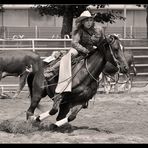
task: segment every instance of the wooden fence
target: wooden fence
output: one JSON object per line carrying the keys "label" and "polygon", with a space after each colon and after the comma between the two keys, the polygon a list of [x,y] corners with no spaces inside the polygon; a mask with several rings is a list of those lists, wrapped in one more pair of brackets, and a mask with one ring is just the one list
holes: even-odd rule
{"label": "wooden fence", "polygon": [[[14,39],[21,38],[46,38],[50,39],[55,38],[60,38],[61,34],[61,27],[57,27],[53,26],[54,27],[48,27],[32,26],[28,27],[8,26],[0,26],[0,38],[6,39],[9,38],[16,38]],[[145,27],[135,27],[129,26],[131,27],[126,27],[126,38],[146,38],[146,34],[147,28]],[[124,27],[113,27],[104,25],[103,27],[106,34],[113,34],[111,33],[121,34],[122,37],[124,37]]]}
{"label": "wooden fence", "polygon": [[[51,55],[52,52],[56,50],[69,50],[71,46],[71,39],[42,39],[44,38],[38,39],[33,39],[0,39],[0,50],[7,50],[8,52],[11,50],[30,50],[38,52],[42,58],[44,58]],[[134,82],[137,83],[147,83],[148,81],[148,40],[146,39],[121,39],[122,42],[125,47],[126,50],[130,50],[129,49],[133,51],[135,62],[137,70],[137,75],[138,76],[134,77]],[[0,86],[9,87],[15,86],[16,87],[18,86],[17,79],[13,77],[13,79],[9,77],[7,77],[0,82]]]}

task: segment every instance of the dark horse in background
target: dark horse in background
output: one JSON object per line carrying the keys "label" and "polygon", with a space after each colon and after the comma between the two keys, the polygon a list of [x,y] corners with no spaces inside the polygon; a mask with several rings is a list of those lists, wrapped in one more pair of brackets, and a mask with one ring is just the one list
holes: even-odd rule
{"label": "dark horse in background", "polygon": [[[118,84],[123,84],[123,86],[122,86],[125,91],[126,87],[128,90],[128,92],[130,92],[132,83],[132,76],[134,76],[130,73],[133,73],[135,77],[137,73],[136,70],[134,59],[133,52],[130,50],[125,50],[124,46],[123,46],[121,41],[117,43],[116,44],[116,45],[119,44],[118,46],[120,46],[124,53],[125,58],[127,62],[129,68],[127,72],[126,73],[122,73],[122,76],[120,71],[116,72],[116,68],[113,68],[115,67],[111,65],[113,64],[107,63],[106,64],[102,74],[104,86],[105,93],[109,93],[113,85],[116,92],[118,88],[117,84],[120,83]],[[119,40],[119,37],[116,35],[110,35],[110,37],[114,38],[118,40]],[[119,78],[122,77],[127,80],[124,81],[126,82],[118,82],[120,81]]]}
{"label": "dark horse in background", "polygon": [[0,51],[0,80],[8,76],[12,76],[19,77],[19,87],[15,94],[14,94],[13,98],[17,97],[18,96],[25,85],[26,83],[27,77],[30,71],[35,76],[36,73],[41,70],[42,62],[40,57],[37,53],[30,51]]}
{"label": "dark horse in background", "polygon": [[[110,44],[112,42],[112,38],[108,37],[104,37],[106,38],[103,38],[101,44],[98,45],[96,50],[92,53],[86,58],[80,61],[80,62],[73,66],[72,71],[73,76],[72,81],[72,92],[61,93],[61,94],[63,98],[61,102],[60,102],[58,115],[56,119],[57,121],[55,125],[60,126],[65,123],[74,120],[79,111],[83,108],[84,108],[85,104],[96,94],[99,84],[99,80],[98,79],[100,74],[103,70],[106,63],[108,61],[114,65],[117,69],[117,71],[119,67],[121,72],[126,73],[128,69],[128,66],[124,56],[123,52],[120,48],[115,46],[114,43]],[[40,121],[46,117],[50,115],[49,114],[51,110],[46,112],[42,114],[37,117],[34,116],[34,112],[39,103],[41,99],[47,95],[51,98],[54,96],[56,85],[54,84],[57,84],[58,76],[53,79],[50,81],[46,81],[45,77],[44,80],[44,85],[40,86],[40,89],[33,88],[32,84],[36,82],[37,83],[38,83],[43,80],[41,80],[33,78],[31,73],[29,73],[29,75],[27,79],[29,88],[30,88],[31,98],[31,102],[30,106],[27,111],[27,119],[32,119],[36,121]],[[71,109],[71,113],[67,118],[66,116],[69,112]],[[116,43],[116,40],[113,41]]]}

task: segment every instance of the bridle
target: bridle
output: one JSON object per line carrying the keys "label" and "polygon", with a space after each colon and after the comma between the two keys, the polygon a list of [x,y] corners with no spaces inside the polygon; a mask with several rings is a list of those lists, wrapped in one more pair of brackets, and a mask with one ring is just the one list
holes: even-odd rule
{"label": "bridle", "polygon": [[[112,49],[111,45],[115,42],[115,38],[113,38],[112,42],[106,42],[108,43],[110,52],[116,65],[116,66],[112,64],[114,67],[118,68],[117,72],[115,73],[119,73],[120,69],[119,62],[115,56],[112,50]],[[100,82],[99,78],[97,79],[92,75],[88,68],[88,61],[86,57],[85,63],[87,72],[88,72],[92,79],[96,81],[98,84]],[[102,48],[105,48],[105,45],[103,44],[104,47]],[[106,38],[105,36],[105,40],[108,40]],[[103,53],[104,55],[105,57],[105,53]],[[108,61],[108,60],[107,59],[107,61]]]}
{"label": "bridle", "polygon": [[[117,64],[118,70],[114,75],[117,75],[118,76],[116,80],[113,78],[111,78],[113,77],[108,74],[104,72],[103,71],[104,75],[105,75],[114,81],[116,85],[118,83],[119,84],[124,84],[128,82],[130,78],[129,77],[127,74],[125,75],[127,79],[126,80],[125,82],[119,82],[120,72],[119,70],[120,68],[118,60],[115,58],[113,52],[112,54],[112,50],[111,49],[111,53],[114,58],[114,60],[115,60]],[[115,36],[118,40],[118,36],[115,34],[113,35],[114,37],[112,37],[112,41],[110,42],[110,46],[113,44],[114,44],[115,41]],[[123,46],[121,45],[123,44],[119,44],[120,47],[122,51],[124,50]],[[110,48],[111,48],[112,47],[110,47]]]}
{"label": "bridle", "polygon": [[[118,83],[120,71],[120,66],[119,62],[113,53],[111,45],[113,45],[116,39],[118,39],[117,37],[115,40],[116,35],[115,34],[112,38],[112,40],[107,44],[109,44],[110,52],[117,66],[115,67],[113,64],[111,65],[118,69],[117,72],[116,71],[114,75],[118,76],[117,77],[116,81],[112,76],[107,73],[103,72],[104,75],[108,77],[114,81],[116,82],[114,83]],[[111,34],[110,36],[112,36]]]}

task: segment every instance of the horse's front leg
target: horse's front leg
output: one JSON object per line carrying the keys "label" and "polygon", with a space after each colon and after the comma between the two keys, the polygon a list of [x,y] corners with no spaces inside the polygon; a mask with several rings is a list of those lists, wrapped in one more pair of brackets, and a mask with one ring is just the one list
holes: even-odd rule
{"label": "horse's front leg", "polygon": [[104,77],[104,92],[107,94],[109,94],[111,89],[111,79],[109,77],[105,76]]}
{"label": "horse's front leg", "polygon": [[74,106],[71,110],[71,114],[69,116],[62,119],[56,122],[55,125],[59,127],[74,120],[76,117],[78,113],[83,107],[83,105],[78,105]]}
{"label": "horse's front leg", "polygon": [[127,83],[127,88],[129,94],[131,91],[132,85],[132,81],[130,79]]}
{"label": "horse's front leg", "polygon": [[131,92],[132,84],[132,79],[130,75],[130,71],[127,75],[126,73],[127,80],[128,79],[126,83],[127,92],[130,93]]}

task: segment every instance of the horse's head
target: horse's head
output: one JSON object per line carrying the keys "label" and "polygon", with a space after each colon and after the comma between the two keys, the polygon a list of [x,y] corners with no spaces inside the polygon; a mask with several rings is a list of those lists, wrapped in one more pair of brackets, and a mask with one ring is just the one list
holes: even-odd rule
{"label": "horse's head", "polygon": [[109,57],[112,57],[108,60],[111,60],[108,62],[113,63],[114,60],[114,63],[117,63],[113,65],[117,66],[115,65],[119,66],[120,72],[125,73],[127,73],[128,69],[128,65],[124,55],[123,47],[120,40],[118,36],[114,34],[112,35],[113,34],[109,35],[106,37],[107,42],[109,43],[110,51],[110,52],[112,56]]}

